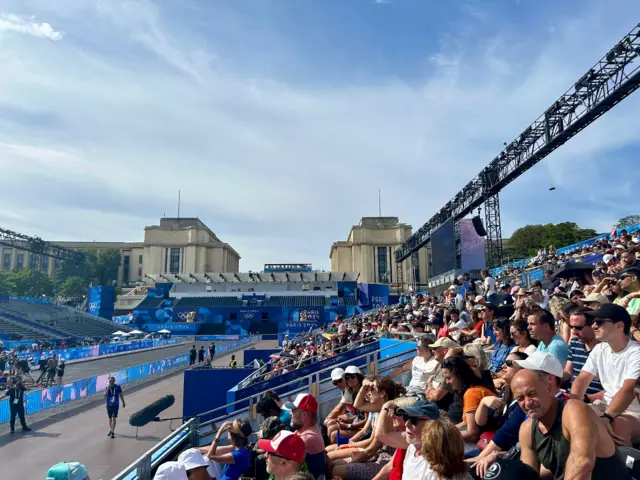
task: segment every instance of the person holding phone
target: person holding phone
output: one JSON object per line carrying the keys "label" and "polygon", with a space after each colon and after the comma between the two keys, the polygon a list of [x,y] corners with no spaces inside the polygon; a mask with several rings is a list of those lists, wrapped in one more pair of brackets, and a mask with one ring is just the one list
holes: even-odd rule
{"label": "person holding phone", "polygon": [[116,419],[117,419],[120,401],[122,402],[122,408],[126,407],[124,398],[121,387],[115,383],[115,377],[109,377],[109,384],[106,389],[104,395],[106,399],[106,406],[110,429],[108,436],[113,439],[115,436]]}

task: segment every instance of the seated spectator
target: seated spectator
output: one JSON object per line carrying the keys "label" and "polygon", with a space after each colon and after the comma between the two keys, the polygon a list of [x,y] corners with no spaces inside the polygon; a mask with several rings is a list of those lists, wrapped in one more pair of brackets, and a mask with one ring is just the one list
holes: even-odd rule
{"label": "seated spectator", "polygon": [[505,360],[511,351],[512,351],[517,347],[510,335],[510,321],[506,318],[499,318],[494,323],[493,327],[496,340],[495,346],[490,358],[489,367],[490,372],[495,375],[501,371]]}
{"label": "seated spectator", "polygon": [[462,399],[462,420],[457,426],[461,431],[463,439],[470,445],[466,449],[475,449],[475,444],[480,438],[481,430],[475,420],[475,413],[482,398],[486,396],[493,396],[496,394],[495,389],[488,387],[483,379],[476,374],[463,358],[457,357],[453,357],[444,361],[443,372],[447,382],[452,388],[457,396]]}
{"label": "seated spectator", "polygon": [[290,475],[301,472],[301,468],[305,461],[305,456],[306,448],[304,442],[299,436],[287,431],[281,431],[272,440],[263,439],[258,441],[258,447],[262,450],[266,452],[267,463],[266,468],[268,473],[272,475],[274,480],[284,480]]}
{"label": "seated spectator", "polygon": [[[563,382],[566,382],[570,388],[582,369],[590,353],[599,342],[592,327],[593,323],[593,318],[587,314],[589,310],[582,308],[576,308],[572,313],[569,320],[570,326],[575,336],[571,340],[569,344],[569,355],[564,370]],[[594,378],[587,388],[586,394],[589,398],[589,403],[600,397],[599,393],[604,389],[598,379]]]}
{"label": "seated spectator", "polygon": [[486,345],[494,345],[496,341],[495,335],[493,329],[493,322],[498,314],[498,308],[495,304],[487,303],[479,310],[479,314],[481,319],[483,323],[483,329],[481,337],[481,342]]}
{"label": "seated spectator", "polygon": [[[353,406],[353,414],[343,418],[339,418],[336,425],[339,429],[332,429],[330,440],[335,444],[337,435],[344,438],[352,438],[357,432],[363,428],[366,422],[366,415],[359,411]],[[357,366],[348,366],[345,370],[344,378],[346,383],[346,387],[345,391],[351,399],[355,400],[363,383],[364,377]]]}
{"label": "seated spectator", "polygon": [[468,472],[464,460],[464,452],[465,448],[463,440],[459,430],[447,418],[440,418],[426,423],[422,430],[422,437],[421,452],[431,470],[439,480],[471,480],[472,478]]}
{"label": "seated spectator", "polygon": [[535,371],[542,377],[549,377],[549,387],[553,395],[559,399],[567,400],[569,396],[566,392],[560,389],[560,387],[564,373],[562,366],[556,357],[548,353],[537,351],[523,360],[513,360],[521,369],[527,369]]}
{"label": "seated spectator", "polygon": [[580,401],[570,400],[566,402],[558,399],[552,393],[549,378],[530,370],[524,370],[517,373],[512,382],[515,397],[522,409],[530,418],[522,424],[519,434],[522,461],[539,473],[542,465],[557,480],[573,478],[609,479],[631,479],[626,466],[616,455],[615,445],[605,426],[597,417],[594,411]]}
{"label": "seated spectator", "polygon": [[547,310],[539,309],[534,311],[529,315],[527,320],[531,336],[539,341],[538,351],[550,353],[559,360],[563,368],[566,363],[568,356],[568,346],[564,340],[556,333],[555,324],[555,319],[551,313]]}
{"label": "seated spectator", "polygon": [[405,393],[405,389],[390,378],[385,376],[372,375],[366,378],[362,388],[357,397],[354,404],[357,408],[363,411],[371,412],[365,430],[371,435],[367,439],[357,442],[353,442],[329,453],[328,458],[331,465],[333,475],[350,480],[361,478],[370,478],[377,474],[392,457],[394,452],[392,448],[384,445],[376,439],[376,425],[380,411],[385,403]]}
{"label": "seated spectator", "polygon": [[163,463],[159,466],[154,476],[154,480],[188,480],[187,473],[183,465],[176,461],[171,461]]}
{"label": "seated spectator", "polygon": [[46,480],[90,480],[90,478],[87,469],[83,464],[76,462],[60,462],[49,469],[46,475]]}
{"label": "seated spectator", "polygon": [[600,424],[604,426],[618,444],[629,446],[640,438],[640,404],[634,393],[636,381],[640,376],[640,346],[629,338],[631,319],[627,310],[615,304],[604,304],[596,311],[584,313],[594,319],[595,338],[600,342],[591,351],[580,373],[574,381],[572,389],[572,398],[582,400],[591,382],[597,377],[603,386],[604,398],[596,407],[600,417]]}
{"label": "seated spectator", "polygon": [[[453,391],[447,383],[441,368],[440,367],[434,377],[428,380],[428,385],[426,395],[428,401],[436,403],[439,409],[446,411],[448,410],[453,400]],[[434,358],[441,367],[448,356],[452,356],[460,346],[448,338],[442,338],[428,346],[434,351]]]}
{"label": "seated spectator", "polygon": [[[435,403],[419,400],[409,407],[392,409],[387,406],[381,413],[389,418],[382,420],[381,430],[379,434],[379,440],[394,448],[406,451],[402,466],[402,480],[430,480],[434,479],[434,473],[429,467],[429,463],[422,454],[422,430],[429,421],[439,419],[440,413]],[[391,423],[389,420],[394,416],[401,416],[405,425],[405,431],[401,432],[388,429]],[[392,473],[396,472],[395,467]]]}
{"label": "seated spectator", "polygon": [[640,268],[634,267],[623,271],[619,276],[620,280],[620,286],[622,290],[629,292],[628,294],[623,296],[621,299],[620,305],[626,309],[630,315],[638,315],[640,308]]}
{"label": "seated spectator", "polygon": [[[193,479],[198,480],[210,480],[213,478],[219,478],[222,480],[227,480],[227,478],[238,478],[240,477],[227,477],[221,476],[218,464],[211,463],[197,448],[192,448],[184,451],[179,455],[177,463],[185,469],[186,476],[189,480]],[[178,472],[172,471],[172,474]]]}
{"label": "seated spectator", "polygon": [[469,309],[470,320],[465,327],[460,330],[459,341],[460,344],[463,345],[467,343],[470,343],[476,339],[481,337],[483,327],[483,323],[479,315],[479,309],[473,307]]}
{"label": "seated spectator", "polygon": [[518,443],[518,434],[520,426],[525,419],[525,414],[513,397],[513,393],[510,386],[512,379],[521,368],[516,362],[527,358],[527,354],[520,352],[512,352],[507,358],[501,377],[504,381],[504,387],[496,397],[492,396],[483,398],[475,414],[476,422],[480,427],[486,426],[490,421],[490,417],[498,415],[499,428],[491,438],[487,438],[481,451],[476,451],[474,456],[466,460],[475,469],[478,476],[483,477],[492,463],[496,461],[500,452],[506,452]]}
{"label": "seated spectator", "polygon": [[326,470],[325,460],[324,443],[321,432],[317,424],[318,402],[311,394],[299,394],[293,402],[283,405],[292,412],[292,425],[295,430],[295,434],[301,437],[305,444],[306,455],[305,459],[308,466],[309,472],[315,476],[324,475]]}
{"label": "seated spectator", "polygon": [[460,355],[473,369],[476,374],[486,383],[489,388],[493,388],[493,379],[490,371],[489,370],[489,357],[481,345],[477,343],[469,344],[464,346]]}
{"label": "seated spectator", "polygon": [[[236,480],[240,478],[245,471],[249,468],[252,456],[249,446],[249,437],[252,433],[252,429],[250,423],[244,420],[237,419],[232,422],[229,421],[222,424],[216,434],[214,439],[209,447],[201,447],[199,451],[206,454],[207,458],[211,461],[211,466],[210,471],[216,473],[211,476],[223,480]],[[218,447],[221,437],[226,431],[230,446]]]}
{"label": "seated spectator", "polygon": [[[275,406],[271,401],[266,401],[263,405],[263,411],[267,412],[267,408],[271,410],[271,415],[279,416],[277,417],[286,425],[291,425],[291,411],[283,407],[284,403],[275,392],[271,390],[267,390],[264,394],[263,398],[267,398],[275,402]],[[275,413],[277,409],[279,409],[279,413]]]}
{"label": "seated spectator", "polygon": [[413,359],[408,361],[400,368],[393,371],[390,376],[394,376],[406,371],[411,371],[411,378],[407,390],[407,395],[420,397],[424,399],[426,392],[428,379],[436,374],[440,368],[440,364],[434,357],[433,351],[429,345],[434,344],[435,338],[430,333],[417,339],[417,354]]}
{"label": "seated spectator", "polygon": [[344,369],[340,368],[336,368],[331,371],[331,377],[332,383],[341,393],[341,399],[331,412],[325,417],[324,424],[327,429],[327,434],[332,443],[334,443],[336,435],[339,429],[338,420],[347,421],[350,417],[355,416],[355,409],[353,406],[354,399],[351,394],[344,377],[345,373]]}
{"label": "seated spectator", "polygon": [[[385,432],[405,432],[405,427],[403,417],[395,414],[398,408],[404,408],[412,406],[417,401],[417,397],[400,397],[385,404],[377,421],[375,434],[378,439],[382,438]],[[402,477],[402,468],[407,449],[397,448],[392,457],[372,480],[400,480]],[[389,415],[385,413],[388,411],[394,412],[394,415]]]}
{"label": "seated spectator", "polygon": [[528,324],[526,320],[514,320],[509,330],[512,338],[513,338],[517,346],[515,350],[530,355],[537,350],[537,341],[532,338],[528,328]]}

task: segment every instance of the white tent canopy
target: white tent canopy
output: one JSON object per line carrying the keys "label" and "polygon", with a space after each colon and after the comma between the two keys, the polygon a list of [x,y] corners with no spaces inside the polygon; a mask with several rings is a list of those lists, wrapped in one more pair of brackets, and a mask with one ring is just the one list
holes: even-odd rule
{"label": "white tent canopy", "polygon": [[130,336],[130,333],[124,332],[122,332],[120,336]]}
{"label": "white tent canopy", "polygon": [[112,336],[120,336],[126,333],[122,331],[117,331],[113,333],[112,332]]}
{"label": "white tent canopy", "polygon": [[166,329],[161,329],[163,330],[159,330],[158,333],[167,334],[171,333],[170,331]]}
{"label": "white tent canopy", "polygon": [[134,335],[138,335],[143,334],[143,332],[138,330],[134,330],[130,332],[129,333],[129,334]]}

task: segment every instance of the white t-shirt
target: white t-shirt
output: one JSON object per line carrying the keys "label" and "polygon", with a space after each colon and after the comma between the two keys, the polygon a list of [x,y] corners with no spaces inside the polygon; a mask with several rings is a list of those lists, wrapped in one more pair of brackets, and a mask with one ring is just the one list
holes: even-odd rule
{"label": "white t-shirt", "polygon": [[526,348],[524,353],[525,353],[528,355],[530,355],[537,351],[537,349],[536,345],[532,344]]}
{"label": "white t-shirt", "polygon": [[452,321],[449,322],[449,329],[453,328],[457,328],[457,330],[451,331],[450,335],[457,343],[458,339],[459,341],[460,331],[466,327],[467,323],[465,320],[460,319],[456,322]]}
{"label": "white t-shirt", "polygon": [[[604,399],[607,404],[610,404],[613,397],[621,388],[625,380],[632,380],[636,381],[640,376],[640,345],[630,340],[627,345],[621,352],[614,353],[608,343],[600,343],[593,348],[588,357],[582,369],[592,374],[599,379],[604,389]],[[640,404],[635,396],[627,410],[636,413],[640,413]]]}
{"label": "white t-shirt", "polygon": [[410,444],[408,447],[403,464],[402,480],[439,480],[439,476],[431,469],[429,463],[422,455],[418,456],[415,455],[416,451],[414,445]]}
{"label": "white t-shirt", "polygon": [[440,367],[439,362],[433,358],[426,362],[421,356],[415,356],[412,362],[411,379],[409,386],[409,390],[412,391],[426,393],[427,381],[430,376],[435,375]]}
{"label": "white t-shirt", "polygon": [[353,397],[350,391],[346,389],[342,391],[341,399],[340,403],[343,404],[348,405],[352,405],[354,401]]}
{"label": "white t-shirt", "polygon": [[484,279],[484,283],[485,295],[487,296],[492,295],[497,293],[496,288],[496,283],[494,278],[492,277],[488,277]]}

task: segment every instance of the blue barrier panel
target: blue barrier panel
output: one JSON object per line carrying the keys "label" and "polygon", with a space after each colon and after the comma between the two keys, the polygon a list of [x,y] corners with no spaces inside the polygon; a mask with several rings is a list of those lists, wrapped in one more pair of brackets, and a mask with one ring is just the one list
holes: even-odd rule
{"label": "blue barrier panel", "polygon": [[204,342],[211,341],[233,341],[238,340],[242,337],[239,335],[206,335],[202,336],[202,335],[197,337],[197,340],[200,341]]}
{"label": "blue barrier panel", "polygon": [[393,356],[411,351],[415,351],[418,345],[414,342],[405,342],[402,340],[390,339],[382,338],[379,340],[380,344],[380,359],[384,359]]}
{"label": "blue barrier panel", "polygon": [[252,349],[244,352],[244,364],[248,365],[256,359],[264,361],[266,364],[270,360],[269,356],[275,353],[279,353],[282,349]]}
{"label": "blue barrier panel", "polygon": [[226,392],[240,381],[247,376],[247,370],[240,368],[234,369],[230,368],[200,369],[188,370],[184,372],[183,395],[183,417],[191,417],[212,409],[217,407],[221,407],[219,411],[213,413],[207,418],[201,417],[200,421],[205,421],[211,418],[221,416],[226,413],[226,409],[221,408],[226,404]]}
{"label": "blue barrier panel", "polygon": [[262,337],[263,340],[278,340],[279,335],[277,334],[263,334]]}
{"label": "blue barrier panel", "polygon": [[36,358],[46,358],[51,354],[55,355],[57,359],[74,360],[107,355],[155,347],[179,344],[181,339],[148,339],[146,340],[135,340],[130,342],[126,342],[69,348],[65,349],[58,349],[46,351],[29,352],[17,354],[21,358],[28,358],[32,356]]}

